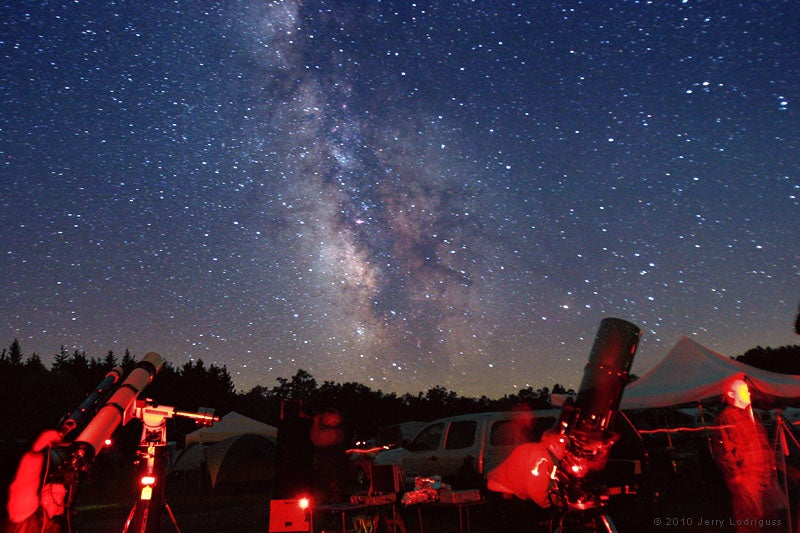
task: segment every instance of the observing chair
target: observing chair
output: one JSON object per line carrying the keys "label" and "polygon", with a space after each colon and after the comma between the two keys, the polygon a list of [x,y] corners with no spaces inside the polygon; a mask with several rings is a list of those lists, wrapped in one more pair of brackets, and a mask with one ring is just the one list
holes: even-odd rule
{"label": "observing chair", "polygon": [[370,464],[370,480],[369,495],[374,496],[391,494],[396,495],[401,492],[402,478],[402,474],[399,465],[391,464],[378,465],[376,464]]}
{"label": "observing chair", "polygon": [[383,465],[372,464],[370,467],[370,484],[367,501],[373,505],[390,505],[392,510],[391,517],[387,516],[385,518],[386,523],[393,533],[397,532],[406,533],[406,529],[401,516],[397,508],[398,496],[402,489],[403,474],[398,465],[389,464]]}
{"label": "observing chair", "polygon": [[406,526],[397,508],[398,494],[401,489],[402,474],[398,465],[370,465],[370,482],[368,492],[350,495],[350,503],[337,503],[318,505],[316,510],[337,513],[341,518],[340,532],[345,533],[350,530],[347,526],[347,515],[352,515],[355,531],[377,531],[381,521],[386,525],[386,529],[394,533],[406,533]]}
{"label": "observing chair", "polygon": [[381,520],[385,523],[387,530],[393,533],[406,533],[406,528],[397,508],[398,494],[401,489],[402,473],[397,465],[370,465],[370,485],[367,493],[352,494],[349,503],[339,503],[317,505],[316,510],[337,513],[341,518],[340,533],[346,533],[348,529],[346,519],[347,515],[359,515],[354,518],[355,531],[378,531]]}

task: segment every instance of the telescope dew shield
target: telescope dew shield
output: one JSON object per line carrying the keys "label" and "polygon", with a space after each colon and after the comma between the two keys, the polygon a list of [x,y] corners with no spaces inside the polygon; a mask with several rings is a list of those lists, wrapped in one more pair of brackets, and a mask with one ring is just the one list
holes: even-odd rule
{"label": "telescope dew shield", "polygon": [[136,366],[130,373],[126,379],[114,392],[97,414],[75,440],[75,444],[86,453],[86,447],[91,449],[90,453],[92,457],[101,449],[104,443],[113,433],[119,425],[127,423],[131,407],[139,394],[152,380],[164,364],[161,356],[154,352],[149,352]]}
{"label": "telescope dew shield", "polygon": [[614,414],[618,409],[624,388],[627,383],[634,356],[642,331],[635,325],[622,319],[606,318],[601,321],[575,402],[578,419],[573,429],[573,436],[580,436],[587,441],[602,440]]}

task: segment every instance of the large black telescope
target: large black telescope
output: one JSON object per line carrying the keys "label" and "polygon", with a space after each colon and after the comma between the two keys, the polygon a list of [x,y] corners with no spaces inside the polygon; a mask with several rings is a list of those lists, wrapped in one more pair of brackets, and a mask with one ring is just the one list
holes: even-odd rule
{"label": "large black telescope", "polygon": [[604,466],[610,446],[619,438],[612,430],[612,425],[618,410],[624,388],[627,383],[634,356],[642,331],[632,323],[616,318],[606,318],[601,321],[574,405],[567,403],[562,410],[560,421],[560,431],[568,438],[564,461],[569,465],[567,472],[572,476],[581,477]]}
{"label": "large black telescope", "polygon": [[629,373],[641,333],[638,327],[624,320],[613,318],[602,319],[575,401],[564,404],[558,421],[553,428],[546,431],[539,443],[526,443],[517,447],[507,459],[487,475],[489,489],[513,494],[524,499],[530,499],[542,507],[553,506],[568,513],[602,507],[603,495],[596,492],[586,476],[604,469],[612,446],[620,438],[614,424],[624,388],[629,379]]}

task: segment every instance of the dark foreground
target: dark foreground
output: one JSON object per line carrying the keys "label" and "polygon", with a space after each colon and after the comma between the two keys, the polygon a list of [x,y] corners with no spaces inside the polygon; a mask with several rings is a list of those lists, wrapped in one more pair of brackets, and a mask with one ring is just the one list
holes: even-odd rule
{"label": "dark foreground", "polygon": [[[626,496],[611,502],[605,511],[620,532],[678,532],[733,531],[725,488],[690,475],[661,481],[660,489],[649,495]],[[180,531],[186,533],[229,532],[233,533],[268,532],[270,491],[244,488],[216,493],[172,485],[169,489],[168,502]],[[516,500],[506,500],[491,494],[487,502],[470,508],[469,523],[472,533],[506,533],[550,531],[553,513],[539,509],[533,503]],[[122,531],[130,507],[130,503],[102,502],[103,495],[84,499],[78,507],[73,530],[83,532]],[[400,512],[407,533],[456,533],[460,531],[458,509],[451,507],[424,506],[420,509],[400,505]],[[317,512],[315,516],[315,532],[331,531],[333,526],[340,524],[340,517]],[[566,531],[589,531],[576,525],[585,515],[569,513],[570,526]],[[161,523],[163,533],[177,531],[166,512]],[[765,531],[789,531],[783,522],[779,527],[761,528]],[[348,532],[353,531],[351,517],[347,516]],[[467,515],[463,514],[463,531],[467,531]],[[387,531],[382,525],[377,531]],[[798,523],[795,518],[795,531]]]}

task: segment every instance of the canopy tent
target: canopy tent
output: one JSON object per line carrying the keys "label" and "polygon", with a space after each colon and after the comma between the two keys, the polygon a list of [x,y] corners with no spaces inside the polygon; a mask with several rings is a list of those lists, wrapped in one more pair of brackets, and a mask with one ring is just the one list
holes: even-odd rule
{"label": "canopy tent", "polygon": [[234,436],[245,434],[261,435],[268,438],[274,442],[276,441],[278,431],[276,427],[263,423],[232,411],[224,416],[216,423],[212,426],[208,427],[204,427],[186,435],[185,442],[187,447],[193,443],[198,443],[202,444],[219,442]]}
{"label": "canopy tent", "polygon": [[631,410],[674,406],[702,401],[714,398],[720,398],[725,381],[735,376],[747,377],[753,391],[754,406],[759,397],[769,397],[773,399],[800,399],[800,376],[780,374],[755,368],[719,354],[683,336],[659,364],[639,379],[630,384],[625,388],[620,408],[624,410]]}

